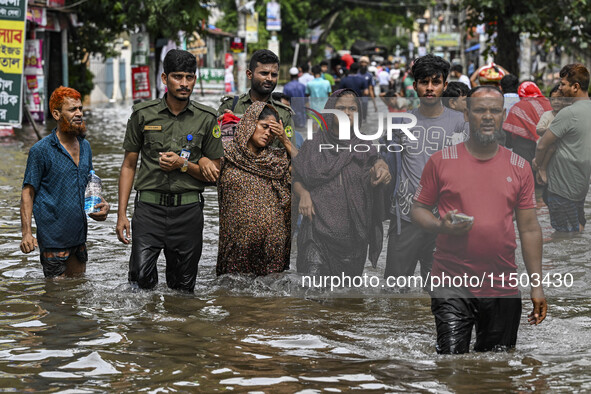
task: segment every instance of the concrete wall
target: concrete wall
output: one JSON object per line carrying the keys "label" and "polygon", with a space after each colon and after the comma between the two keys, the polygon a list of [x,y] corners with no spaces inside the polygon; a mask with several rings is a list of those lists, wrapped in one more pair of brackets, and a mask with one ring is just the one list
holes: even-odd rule
{"label": "concrete wall", "polygon": [[94,56],[90,58],[90,70],[94,75],[94,88],[90,96],[89,105],[105,102],[113,102],[131,98],[132,94],[131,87],[131,48],[128,46],[120,50],[120,56],[116,58],[103,59],[102,57]]}

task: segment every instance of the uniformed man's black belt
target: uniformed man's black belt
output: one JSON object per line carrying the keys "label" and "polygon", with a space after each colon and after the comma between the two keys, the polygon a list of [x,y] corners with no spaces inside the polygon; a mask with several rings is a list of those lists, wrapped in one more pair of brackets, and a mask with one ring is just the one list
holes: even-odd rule
{"label": "uniformed man's black belt", "polygon": [[139,197],[139,201],[168,207],[172,207],[196,203],[202,201],[202,197],[201,193],[195,191],[175,194],[169,193],[164,193],[149,191],[138,191]]}

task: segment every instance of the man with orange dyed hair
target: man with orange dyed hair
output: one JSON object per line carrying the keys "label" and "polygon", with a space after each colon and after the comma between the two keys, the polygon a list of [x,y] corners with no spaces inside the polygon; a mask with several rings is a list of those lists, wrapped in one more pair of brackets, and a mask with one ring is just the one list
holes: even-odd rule
{"label": "man with orange dyed hair", "polygon": [[[81,275],[85,272],[87,259],[86,241],[87,231],[87,221],[84,209],[84,196],[90,170],[93,170],[90,144],[84,138],[86,129],[82,111],[81,96],[74,88],[60,87],[52,93],[49,104],[51,114],[57,122],[57,127],[47,136],[30,148],[23,184],[20,209],[22,237],[20,248],[23,253],[30,253],[39,245],[41,263],[46,278]],[[106,218],[110,207],[104,199],[94,207],[101,208],[99,212],[88,214],[92,219],[103,222]],[[31,223],[34,214],[37,230],[37,240],[33,237]]]}

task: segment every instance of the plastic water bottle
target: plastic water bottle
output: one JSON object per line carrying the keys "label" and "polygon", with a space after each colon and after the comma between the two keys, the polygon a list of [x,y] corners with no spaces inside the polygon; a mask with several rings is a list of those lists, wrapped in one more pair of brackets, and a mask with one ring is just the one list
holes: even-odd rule
{"label": "plastic water bottle", "polygon": [[91,169],[88,182],[85,192],[85,202],[84,209],[87,214],[100,211],[100,208],[94,208],[94,206],[102,201],[101,194],[102,196],[102,183],[100,178],[96,175],[94,170]]}

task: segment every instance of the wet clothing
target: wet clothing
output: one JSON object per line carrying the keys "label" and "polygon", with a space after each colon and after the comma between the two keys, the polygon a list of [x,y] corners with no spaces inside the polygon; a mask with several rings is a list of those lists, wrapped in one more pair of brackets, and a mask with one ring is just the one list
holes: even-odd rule
{"label": "wet clothing", "polygon": [[[273,100],[271,95],[267,103],[272,105],[278,112],[280,120],[282,121],[285,132],[288,138],[293,138],[293,129],[294,125],[292,119],[293,111],[287,106],[278,101]],[[238,117],[242,117],[253,102],[250,96],[250,89],[249,92],[240,95],[232,112]],[[222,115],[226,109],[232,110],[234,100],[234,96],[224,96],[221,100],[222,103],[218,109],[217,114],[218,116]],[[272,146],[277,147],[282,147],[281,143],[276,138]]]}
{"label": "wet clothing", "polygon": [[255,132],[260,114],[267,104],[262,102],[256,102],[249,107],[239,123],[236,136],[227,147],[218,184],[220,219],[220,237],[216,273],[220,275],[228,273],[252,273],[256,275],[265,275],[275,272],[280,272],[289,268],[289,260],[291,240],[291,178],[289,174],[289,159],[285,150],[268,146],[263,148],[255,155],[246,145]]}
{"label": "wet clothing", "polygon": [[577,100],[571,105],[560,110],[550,125],[550,130],[559,140],[556,145],[557,149],[550,160],[547,167],[548,191],[572,201],[579,201],[584,200],[589,189],[589,181],[591,174],[591,100]]}
{"label": "wet clothing", "polygon": [[384,273],[384,277],[413,276],[418,261],[420,264],[420,273],[423,279],[427,279],[431,270],[435,245],[436,234],[428,232],[413,223],[405,221],[401,221],[400,233],[398,233],[395,218],[391,223],[388,233],[387,262]]}
{"label": "wet clothing", "polygon": [[530,165],[535,157],[535,154],[537,145],[535,141],[517,136],[508,134],[508,138],[511,138],[511,150],[517,154],[525,159]]}
{"label": "wet clothing", "polygon": [[87,236],[87,219],[84,209],[85,189],[88,181],[89,173],[93,168],[90,144],[83,137],[78,137],[79,147],[79,162],[77,166],[73,159],[60,142],[54,129],[51,134],[39,141],[30,149],[23,183],[23,187],[30,185],[35,189],[35,195],[33,205],[33,213],[37,229],[36,236],[40,249],[54,248],[63,249],[74,247],[85,243]]}
{"label": "wet clothing", "polygon": [[[204,156],[210,159],[219,159],[224,154],[220,138],[220,129],[217,123],[215,110],[194,101],[190,101],[185,109],[175,116],[169,109],[165,101],[165,97],[140,103],[133,106],[133,112],[128,121],[123,147],[125,151],[141,153],[141,163],[136,176],[135,189],[139,191],[148,190],[163,193],[182,193],[190,191],[202,192],[205,186],[203,182],[194,178],[188,174],[177,171],[166,172],[161,170],[159,164],[159,153],[172,151],[180,155],[181,149],[187,147],[190,151],[189,162],[196,163]],[[187,138],[188,134],[192,135],[192,141],[188,142]]]}
{"label": "wet clothing", "polygon": [[544,97],[536,97],[534,98],[524,97],[512,107],[503,125],[503,129],[510,134],[512,151],[524,158],[531,165],[532,161],[535,156],[536,148],[536,142],[539,138],[537,131],[537,125],[542,115],[547,111],[551,111],[552,108],[548,99]]}
{"label": "wet clothing", "polygon": [[[475,218],[471,231],[463,235],[438,234],[431,278],[439,278],[439,283],[445,283],[443,278],[448,277],[454,287],[434,287],[432,294],[432,311],[436,321],[438,353],[464,353],[469,351],[470,337],[473,325],[476,324],[476,351],[501,350],[514,347],[521,313],[521,301],[518,288],[508,285],[510,274],[516,274],[515,253],[516,245],[513,214],[516,209],[534,209],[536,204],[533,177],[530,167],[523,158],[501,146],[493,158],[486,160],[480,160],[471,155],[463,143],[442,150],[431,157],[425,167],[415,197],[416,201],[429,206],[437,205],[439,212],[443,215],[453,209]],[[460,284],[455,280],[459,277],[466,278]]]}
{"label": "wet clothing", "polygon": [[[471,155],[463,143],[445,149],[432,155],[424,169],[414,200],[429,206],[436,206],[442,216],[451,210],[456,209],[461,213],[474,217],[474,225],[467,234],[460,236],[441,234],[437,235],[436,248],[431,275],[441,277],[445,274],[450,277],[461,276],[467,273],[468,277],[488,278],[477,286],[473,283],[469,289],[475,297],[498,297],[518,294],[518,289],[509,285],[507,278],[509,274],[517,272],[515,260],[516,237],[513,219],[514,210],[532,209],[536,207],[534,182],[530,167],[524,159],[503,147],[499,147],[498,151],[494,157],[486,161],[477,159]],[[505,275],[504,284],[501,275]]]}
{"label": "wet clothing", "polygon": [[[530,142],[536,142],[539,138],[536,131],[537,125],[543,113],[552,109],[549,100],[542,93],[536,84],[527,80],[519,85],[518,92],[519,100],[511,106],[511,110],[506,113],[506,117],[503,127],[505,134],[500,136],[499,143],[504,139],[503,145],[511,146],[514,152],[526,159],[530,165],[535,155],[536,146]],[[505,103],[505,106],[509,104],[511,103]]]}
{"label": "wet clothing", "polygon": [[579,225],[585,226],[586,222],[584,208],[585,200],[575,201],[570,200],[553,193],[549,192],[546,186],[543,193],[543,199],[548,208],[550,217],[551,225],[556,231],[565,232],[579,232],[580,228]]}
{"label": "wet clothing", "polygon": [[[311,139],[305,141],[298,154],[293,160],[294,180],[300,182],[306,190],[310,193],[315,212],[312,220],[304,218],[298,236],[297,270],[301,273],[321,272],[326,275],[357,274],[363,271],[370,244],[370,254],[374,256],[373,250],[377,249],[381,251],[383,235],[381,231],[381,220],[374,220],[373,214],[374,202],[374,189],[370,184],[370,170],[378,158],[374,153],[349,151],[343,148],[364,142],[354,135],[350,141],[340,140],[329,131],[322,130]],[[336,91],[326,103],[326,109],[334,109],[340,91]],[[340,150],[318,150],[321,144],[339,145]],[[328,130],[333,130],[337,126],[332,117],[327,117]]]}
{"label": "wet clothing", "polygon": [[297,272],[313,276],[331,276],[343,274],[350,277],[362,275],[368,254],[367,247],[367,242],[352,240],[350,244],[345,248],[340,242],[335,242],[335,239],[318,234],[307,218],[303,218],[303,224],[299,230],[297,237],[298,252],[297,257]]}
{"label": "wet clothing", "polygon": [[[201,255],[202,234],[203,228],[202,195],[206,184],[179,170],[164,172],[159,165],[159,153],[171,151],[180,154],[182,148],[187,147],[190,151],[189,161],[196,164],[202,156],[213,160],[221,158],[223,151],[220,128],[217,123],[215,110],[191,100],[185,109],[175,116],[167,107],[166,97],[134,105],[132,114],[128,122],[123,146],[126,151],[140,152],[141,162],[135,184],[137,193],[132,225],[132,251],[129,264],[129,281],[141,288],[153,288],[158,281],[156,262],[163,248],[166,260],[166,279],[169,287],[190,292],[194,289],[198,263]],[[188,143],[188,134],[192,134],[192,141]]]}
{"label": "wet clothing", "polygon": [[194,290],[199,261],[201,256],[203,238],[202,234],[204,221],[202,201],[178,206],[169,206],[142,202],[137,197],[131,225],[133,241],[131,245],[132,249],[129,264],[128,278],[130,283],[135,284],[144,289],[151,289],[158,283],[157,262],[162,248],[166,259],[166,281],[169,288],[190,292]]}
{"label": "wet clothing", "polygon": [[57,277],[61,275],[66,271],[67,267],[66,263],[72,254],[77,258],[79,262],[85,264],[88,260],[88,256],[86,244],[84,242],[83,244],[67,248],[48,248],[40,250],[40,258],[43,269],[44,275],[47,278]]}
{"label": "wet clothing", "polygon": [[479,298],[471,297],[470,292],[462,288],[442,288],[437,290],[432,294],[431,309],[435,318],[437,334],[437,342],[436,349],[438,354],[460,354],[469,352],[472,329],[476,325],[476,341],[474,351],[501,351],[510,349],[515,347],[521,315],[522,306],[521,297]]}
{"label": "wet clothing", "polygon": [[[404,151],[396,153],[383,150],[382,156],[388,164],[396,185],[391,196],[391,205],[390,209],[391,217],[388,244],[393,247],[388,247],[386,261],[385,277],[413,274],[418,261],[421,261],[421,272],[424,278],[430,270],[432,259],[427,248],[431,247],[431,254],[433,253],[434,235],[410,223],[410,211],[414,194],[419,183],[420,177],[426,162],[432,154],[448,146],[465,140],[468,132],[468,124],[464,120],[462,113],[444,107],[441,115],[435,118],[428,118],[421,114],[418,108],[409,112],[417,117],[417,125],[410,131],[417,137],[416,141],[411,140],[401,132],[395,133],[392,141],[381,140],[384,144],[397,143],[404,146]],[[403,228],[411,234],[402,234]],[[403,226],[403,220],[409,224]],[[403,249],[402,245],[408,246]]]}

